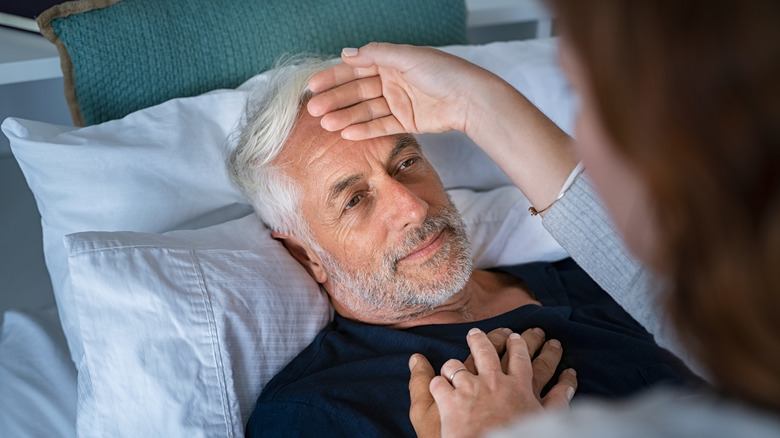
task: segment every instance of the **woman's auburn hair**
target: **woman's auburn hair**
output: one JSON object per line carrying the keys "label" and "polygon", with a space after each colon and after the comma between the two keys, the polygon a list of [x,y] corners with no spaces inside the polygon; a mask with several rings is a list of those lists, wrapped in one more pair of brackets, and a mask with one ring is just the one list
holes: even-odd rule
{"label": "woman's auburn hair", "polygon": [[648,188],[659,227],[655,268],[672,281],[664,301],[681,339],[710,373],[717,387],[725,394],[779,413],[780,403],[780,0],[757,0],[730,2],[664,0],[650,1],[620,0],[550,0],[564,39],[573,51],[595,96],[598,115],[619,154],[626,158]]}

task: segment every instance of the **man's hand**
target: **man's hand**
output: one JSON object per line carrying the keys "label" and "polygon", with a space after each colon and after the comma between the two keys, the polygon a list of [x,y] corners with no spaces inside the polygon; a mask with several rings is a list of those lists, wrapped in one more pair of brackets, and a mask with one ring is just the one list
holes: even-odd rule
{"label": "man's hand", "polygon": [[[411,397],[410,418],[419,437],[460,436],[476,436],[492,428],[504,424],[516,416],[541,410],[567,406],[576,389],[577,383],[574,371],[570,369],[563,372],[558,382],[544,398],[539,397],[541,390],[552,377],[562,355],[560,344],[555,340],[544,342],[544,332],[539,328],[526,330],[522,335],[511,334],[505,329],[497,329],[486,335],[480,331],[468,334],[468,342],[473,354],[463,363],[453,359],[443,365],[441,376],[436,376],[430,364],[422,355],[416,354],[410,360],[410,393]],[[497,359],[506,347],[507,352],[501,361]],[[541,351],[536,359],[530,360],[541,346]]]}
{"label": "man's hand", "polygon": [[[424,356],[415,353],[410,359],[409,365],[411,376],[409,385],[412,401],[410,408],[410,417],[418,437],[439,437],[441,425],[438,408],[429,390],[430,382],[435,375],[433,368]],[[502,355],[506,348],[506,342],[512,331],[505,328],[499,328],[487,333],[488,338],[495,349],[498,355]],[[529,347],[535,352],[543,341],[544,335],[540,328],[534,337],[529,330],[522,335],[529,337]],[[476,368],[473,356],[469,355],[463,365],[471,372],[476,374]],[[503,367],[506,361],[502,361]]]}

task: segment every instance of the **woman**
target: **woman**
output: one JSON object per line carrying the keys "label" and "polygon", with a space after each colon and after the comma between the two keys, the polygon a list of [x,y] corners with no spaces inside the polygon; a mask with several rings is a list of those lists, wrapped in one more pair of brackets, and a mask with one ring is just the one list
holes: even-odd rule
{"label": "woman", "polygon": [[[735,433],[773,436],[780,432],[780,260],[780,2],[768,0],[737,2],[687,1],[555,0],[551,1],[561,32],[560,61],[581,101],[575,145],[517,92],[487,71],[432,49],[378,44],[343,51],[344,63],[316,75],[309,86],[320,93],[307,107],[326,129],[341,130],[344,138],[357,139],[403,132],[438,132],[453,129],[466,133],[512,178],[542,215],[548,228],[595,279],[622,264],[630,279],[647,278],[628,260],[607,267],[578,249],[591,244],[560,223],[562,217],[599,214],[597,205],[586,206],[590,178],[625,244],[657,276],[653,282],[629,281],[606,289],[635,315],[652,305],[654,285],[663,288],[662,310],[643,322],[662,344],[674,347],[679,340],[719,392],[683,401],[674,394],[655,394],[621,409],[577,405],[570,414],[561,413],[518,423],[515,432],[541,430],[570,437],[620,432],[622,418],[632,418],[630,425],[637,433],[727,436]],[[448,362],[438,378],[423,357],[412,357],[412,418],[418,431],[437,430],[439,412],[443,436],[475,436],[518,415],[543,409],[527,390],[530,372],[526,362],[516,364],[509,373],[458,373],[457,385],[445,378],[462,365]],[[482,335],[469,340],[478,369],[500,370],[497,356],[486,348]],[[561,190],[579,158],[584,162],[588,176]],[[677,336],[664,332],[661,317],[667,313]],[[523,341],[514,337],[507,341],[507,351],[520,351]]]}

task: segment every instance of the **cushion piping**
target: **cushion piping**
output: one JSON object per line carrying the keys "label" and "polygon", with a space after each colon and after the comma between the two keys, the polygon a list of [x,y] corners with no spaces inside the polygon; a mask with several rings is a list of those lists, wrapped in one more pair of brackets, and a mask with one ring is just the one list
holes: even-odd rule
{"label": "cushion piping", "polygon": [[64,43],[55,32],[51,25],[52,21],[69,16],[107,7],[123,0],[74,0],[53,6],[40,14],[36,20],[40,29],[41,34],[56,46],[60,57],[60,63],[64,81],[64,94],[75,126],[85,126],[83,117],[76,94],[73,64],[67,49]]}

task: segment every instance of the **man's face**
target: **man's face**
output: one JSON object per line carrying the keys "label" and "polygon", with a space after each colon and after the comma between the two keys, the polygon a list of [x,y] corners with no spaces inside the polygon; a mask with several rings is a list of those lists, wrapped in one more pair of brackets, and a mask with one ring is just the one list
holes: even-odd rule
{"label": "man's face", "polygon": [[423,156],[413,136],[391,136],[357,142],[342,139],[338,133],[327,132],[319,126],[319,120],[302,111],[293,133],[274,163],[301,185],[303,193],[301,205],[303,217],[309,225],[313,238],[320,248],[309,248],[312,265],[307,267],[330,294],[337,308],[345,308],[358,318],[367,322],[386,323],[407,319],[441,305],[461,290],[470,276],[471,261],[464,227],[436,172]]}

